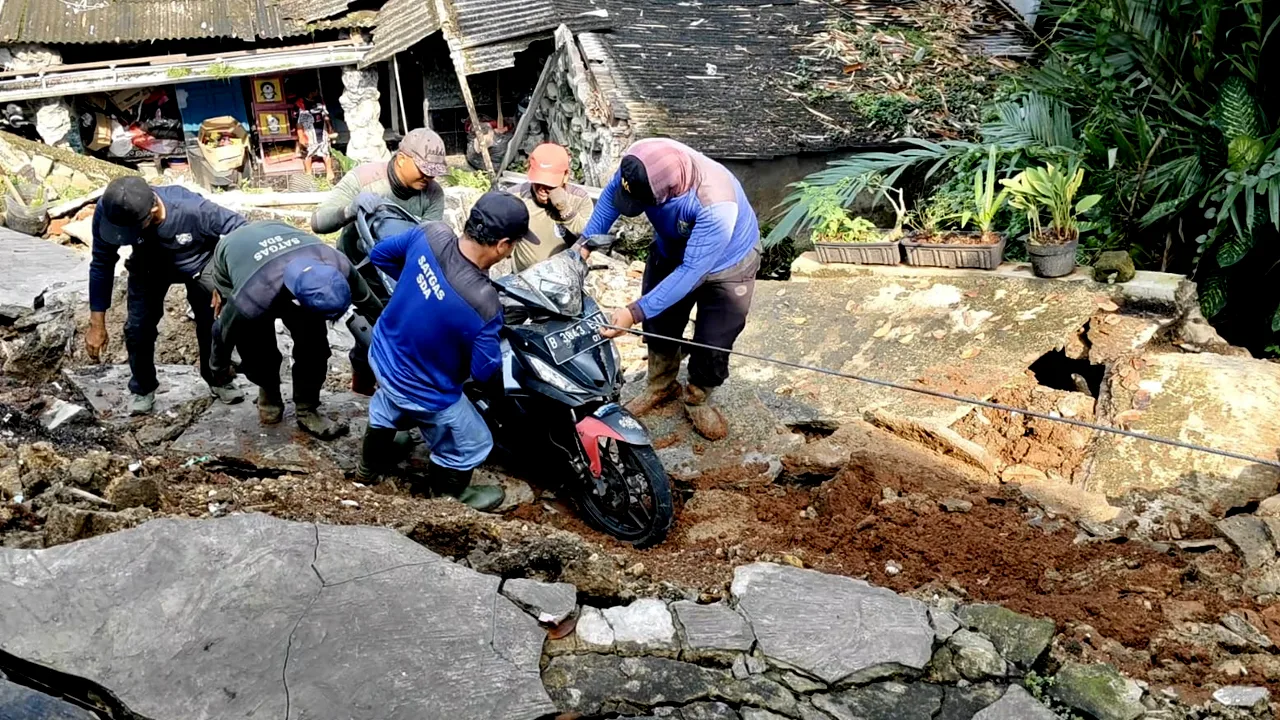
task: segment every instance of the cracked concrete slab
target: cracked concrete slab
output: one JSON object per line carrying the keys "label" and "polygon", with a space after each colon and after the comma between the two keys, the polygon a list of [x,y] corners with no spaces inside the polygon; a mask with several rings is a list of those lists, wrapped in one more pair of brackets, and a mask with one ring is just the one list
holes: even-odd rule
{"label": "cracked concrete slab", "polygon": [[540,682],[538,662],[545,634],[531,618],[498,593],[499,580],[453,564],[392,531],[380,528],[323,526],[279,520],[261,515],[239,515],[217,520],[157,520],[127,531],[40,551],[0,550],[0,649],[28,661],[97,683],[112,692],[129,711],[152,720],[226,720],[237,718],[381,717],[392,720],[427,717],[532,720],[554,710]]}
{"label": "cracked concrete slab", "polygon": [[64,291],[88,288],[88,258],[67,247],[0,227],[0,317],[16,319],[32,312],[44,302],[46,293],[52,290]]}
{"label": "cracked concrete slab", "polygon": [[[1143,355],[1136,368],[1129,364],[1110,374],[1111,403],[1118,416],[1128,416],[1132,430],[1250,455],[1275,461],[1280,443],[1280,419],[1275,410],[1280,404],[1280,365],[1250,358],[1208,354],[1152,354]],[[1274,495],[1280,480],[1280,471],[1271,467],[1129,438],[1115,437],[1100,444],[1089,468],[1085,488],[1114,498],[1136,490],[1179,490],[1216,514]]]}
{"label": "cracked concrete slab", "polygon": [[[90,365],[63,370],[64,377],[82,393],[93,412],[105,424],[118,427],[127,425],[137,420],[129,415],[131,394],[128,388],[131,372],[127,364],[111,365]],[[180,407],[195,400],[210,397],[210,391],[196,367],[184,365],[157,365],[159,386],[156,392],[156,405],[151,417],[164,418],[176,418]],[[242,375],[234,383],[245,391],[251,400],[256,389]]]}

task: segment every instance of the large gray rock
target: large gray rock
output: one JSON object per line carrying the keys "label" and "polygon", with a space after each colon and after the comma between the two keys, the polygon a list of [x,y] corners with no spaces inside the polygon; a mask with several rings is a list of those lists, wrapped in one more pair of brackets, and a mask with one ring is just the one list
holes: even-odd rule
{"label": "large gray rock", "polygon": [[1012,685],[998,701],[973,715],[971,720],[1057,720],[1058,716],[1038,701],[1019,685]]}
{"label": "large gray rock", "polygon": [[528,579],[516,578],[505,581],[502,587],[503,594],[543,624],[557,625],[569,617],[576,610],[577,591],[574,585],[567,583],[546,583]]}
{"label": "large gray rock", "polygon": [[1270,697],[1270,693],[1267,688],[1258,686],[1228,686],[1220,688],[1213,693],[1213,699],[1220,704],[1230,707],[1252,708],[1265,707]]}
{"label": "large gray rock", "polygon": [[842,692],[824,695],[816,695],[812,699],[815,706],[838,720],[932,720],[940,712],[943,698],[943,688],[921,683],[903,683],[895,681],[887,681],[850,689]]}
{"label": "large gray rock", "polygon": [[737,611],[723,604],[702,605],[689,601],[680,601],[672,604],[671,608],[681,628],[686,651],[695,659],[705,656],[727,655],[750,650],[754,644],[755,637],[749,624]]}
{"label": "large gray rock", "polygon": [[959,620],[967,627],[977,631],[988,637],[1004,658],[1024,668],[1033,665],[1049,646],[1055,633],[1055,623],[1048,619],[1038,619],[1019,614],[997,605],[975,604],[962,607],[958,613]]}
{"label": "large gray rock", "polygon": [[1005,662],[990,640],[977,633],[967,630],[959,630],[947,641],[953,653],[952,661],[955,669],[966,679],[972,681],[980,681],[990,677],[1003,677],[1006,672]]}
{"label": "large gray rock", "polygon": [[533,720],[554,710],[539,680],[539,656],[544,634],[535,621],[498,593],[499,579],[456,566],[395,532],[379,528],[325,526],[288,522],[259,515],[239,515],[217,520],[155,520],[135,529],[41,551],[0,551],[0,649],[22,658],[106,687],[133,713],[154,720],[227,720],[264,717],[501,718]]}
{"label": "large gray rock", "polygon": [[1055,700],[1073,708],[1084,711],[1097,720],[1133,720],[1145,714],[1145,709],[1141,702],[1142,690],[1135,682],[1120,675],[1113,666],[1105,664],[1091,664],[1067,663],[1059,671],[1050,691]]}
{"label": "large gray rock", "polygon": [[590,716],[609,713],[620,707],[646,709],[661,706],[685,705],[702,701],[717,701],[766,709],[794,718],[798,713],[796,699],[781,685],[761,676],[737,679],[727,670],[704,667],[661,657],[621,657],[613,655],[583,654],[553,657],[543,673],[543,682],[559,711],[567,713],[575,712]]}
{"label": "large gray rock", "polygon": [[34,691],[26,687],[15,684],[5,679],[4,675],[0,673],[0,718],[7,720],[97,720],[97,716],[90,712],[60,699]]}
{"label": "large gray rock", "polygon": [[795,668],[830,684],[867,681],[903,670],[921,671],[930,660],[934,635],[924,604],[859,580],[780,565],[757,563],[736,568],[731,589],[740,609],[752,624],[761,650],[771,661]]}
{"label": "large gray rock", "polygon": [[976,713],[998,701],[1005,692],[1005,687],[991,683],[982,683],[963,686],[945,686],[942,708],[935,720],[972,720]]}

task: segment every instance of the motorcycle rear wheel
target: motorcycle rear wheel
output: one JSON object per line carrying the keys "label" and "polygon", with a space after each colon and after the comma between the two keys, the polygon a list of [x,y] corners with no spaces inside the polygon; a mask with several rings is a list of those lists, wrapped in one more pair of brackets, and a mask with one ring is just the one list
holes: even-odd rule
{"label": "motorcycle rear wheel", "polygon": [[606,496],[602,497],[594,492],[590,481],[581,496],[581,505],[588,520],[601,531],[641,549],[657,545],[665,539],[673,523],[674,513],[670,479],[652,447],[627,444],[605,438],[601,451],[602,478],[606,486]]}

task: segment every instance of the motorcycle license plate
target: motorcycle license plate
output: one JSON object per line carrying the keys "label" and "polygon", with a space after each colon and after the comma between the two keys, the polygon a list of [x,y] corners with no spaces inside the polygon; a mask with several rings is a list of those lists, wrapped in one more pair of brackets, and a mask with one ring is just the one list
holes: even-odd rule
{"label": "motorcycle license plate", "polygon": [[608,341],[600,332],[600,325],[607,322],[606,316],[600,311],[591,316],[563,330],[546,335],[545,341],[554,361],[559,366],[576,356]]}

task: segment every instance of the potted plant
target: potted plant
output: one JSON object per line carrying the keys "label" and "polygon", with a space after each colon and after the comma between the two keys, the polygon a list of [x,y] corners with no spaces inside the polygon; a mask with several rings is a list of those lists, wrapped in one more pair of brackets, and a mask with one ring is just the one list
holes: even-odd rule
{"label": "potted plant", "polygon": [[[1066,171],[1049,163],[1043,168],[1028,168],[1013,178],[1002,181],[1010,195],[1010,204],[1026,213],[1031,230],[1026,239],[1028,252],[1035,274],[1040,277],[1052,278],[1067,275],[1074,270],[1080,231],[1078,217],[1096,205],[1101,199],[1101,195],[1088,195],[1073,203],[1074,199],[1083,181],[1084,171],[1075,161]],[[1043,224],[1042,211],[1047,211],[1050,219],[1047,226]]]}
{"label": "potted plant", "polygon": [[[820,261],[826,263],[897,265],[900,261],[901,220],[903,216],[903,203],[900,191],[882,185],[876,177],[864,176],[859,178],[850,178],[834,187],[818,188],[806,186],[801,189],[806,195],[812,222],[811,238]],[[863,217],[852,217],[844,206],[843,197],[854,196],[866,189],[875,189],[894,206],[898,220],[893,229],[882,229]]]}
{"label": "potted plant", "polygon": [[[974,192],[971,206],[966,208],[960,198],[945,194],[936,194],[916,210],[910,223],[916,231],[902,241],[909,265],[955,268],[996,269],[1002,260],[1005,241],[1003,234],[993,232],[994,218],[1005,201],[1007,191],[995,192],[997,150],[992,146],[989,151],[987,167],[976,169],[974,176]],[[979,227],[977,231],[962,230],[972,222]],[[961,229],[950,229],[945,226],[956,222]]]}

